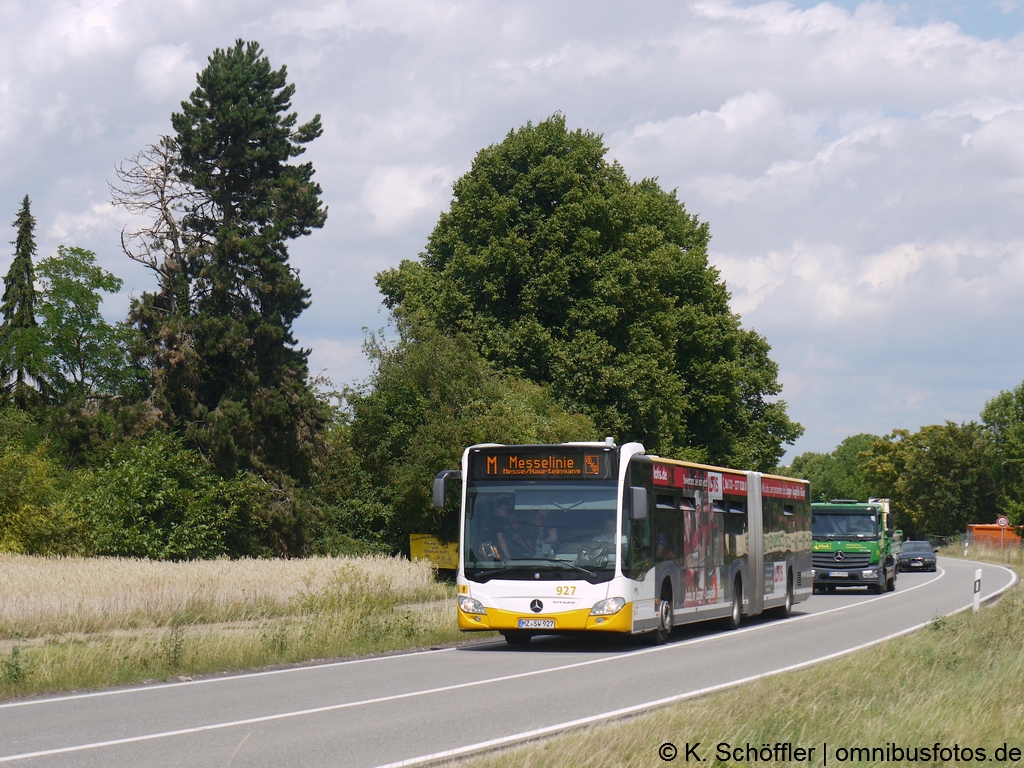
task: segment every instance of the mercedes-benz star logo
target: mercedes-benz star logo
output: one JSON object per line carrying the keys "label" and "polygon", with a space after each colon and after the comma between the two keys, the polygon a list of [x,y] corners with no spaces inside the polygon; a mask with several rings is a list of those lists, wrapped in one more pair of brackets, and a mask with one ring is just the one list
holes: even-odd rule
{"label": "mercedes-benz star logo", "polygon": [[538,599],[531,600],[530,607],[531,611],[536,613],[540,613],[543,609],[543,605],[542,601]]}
{"label": "mercedes-benz star logo", "polygon": [[843,561],[844,557],[844,556],[843,552],[839,551],[835,553],[834,557],[835,561],[839,562]]}

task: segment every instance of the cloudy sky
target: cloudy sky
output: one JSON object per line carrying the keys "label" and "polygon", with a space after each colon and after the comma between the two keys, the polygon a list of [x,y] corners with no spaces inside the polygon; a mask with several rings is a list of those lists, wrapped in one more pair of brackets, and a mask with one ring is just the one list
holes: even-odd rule
{"label": "cloudy sky", "polygon": [[[295,328],[302,344],[312,350],[311,367],[342,385],[366,377],[362,330],[386,325],[373,274],[417,255],[450,196],[451,182],[468,169],[476,152],[516,127],[562,110],[571,126],[598,131],[632,178],[656,176],[712,227],[711,257],[731,289],[734,310],[772,344],[792,416],[807,428],[788,457],[805,450],[830,451],[847,435],[975,419],[987,399],[1024,381],[1024,2],[948,0],[885,2],[512,2],[217,0],[0,0],[0,225],[13,221],[25,193],[32,198],[41,257],[65,243],[94,249],[104,267],[125,279],[125,290],[104,304],[110,319],[123,319],[130,295],[152,287],[151,277],[119,251],[119,231],[130,219],[108,203],[115,165],[170,131],[169,116],[187,96],[210,52],[239,38],[259,40],[275,66],[285,64],[298,90],[293,104],[302,121],[320,112],[326,132],[308,150],[330,209],[327,227],[292,245],[292,257],[314,300]],[[5,274],[14,247],[0,250],[0,268]]]}

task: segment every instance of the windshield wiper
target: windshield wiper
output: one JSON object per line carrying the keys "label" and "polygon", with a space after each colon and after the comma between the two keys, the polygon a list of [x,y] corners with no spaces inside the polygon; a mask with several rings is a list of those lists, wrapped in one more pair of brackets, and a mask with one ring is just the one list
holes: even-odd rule
{"label": "windshield wiper", "polygon": [[533,559],[541,560],[545,562],[554,563],[574,570],[586,574],[592,578],[597,577],[596,573],[589,570],[566,561],[555,558],[549,558],[539,557]]}
{"label": "windshield wiper", "polygon": [[[519,563],[498,568],[494,568],[477,571],[473,575],[476,577],[482,577],[486,579],[501,573],[535,569],[540,566]],[[571,569],[584,574],[591,578],[597,578],[597,573],[568,562],[554,558],[534,557],[529,560],[539,560],[543,562],[557,564],[565,568]]]}

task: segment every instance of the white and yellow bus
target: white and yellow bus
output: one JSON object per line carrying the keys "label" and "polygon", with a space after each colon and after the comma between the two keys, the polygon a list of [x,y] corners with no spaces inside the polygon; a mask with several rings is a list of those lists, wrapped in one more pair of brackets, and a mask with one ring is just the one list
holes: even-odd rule
{"label": "white and yellow bus", "polygon": [[442,509],[452,480],[462,480],[457,580],[459,627],[464,631],[498,631],[512,644],[528,643],[533,635],[589,632],[650,633],[656,643],[665,641],[674,625],[720,618],[736,628],[744,618],[771,609],[784,616],[812,593],[810,493],[808,481],[647,456],[639,442],[616,446],[610,438],[603,443],[569,443],[554,445],[474,445],[464,452],[461,470],[442,471],[434,481],[434,505]]}

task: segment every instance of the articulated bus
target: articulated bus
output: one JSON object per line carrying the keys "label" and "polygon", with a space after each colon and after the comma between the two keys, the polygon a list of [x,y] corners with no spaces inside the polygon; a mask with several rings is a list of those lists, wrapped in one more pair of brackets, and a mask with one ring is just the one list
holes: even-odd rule
{"label": "articulated bus", "polygon": [[462,480],[457,588],[459,628],[464,631],[498,631],[512,644],[528,643],[533,635],[604,632],[652,635],[654,642],[665,642],[674,625],[719,618],[736,628],[744,618],[771,609],[784,616],[813,593],[810,491],[807,481],[648,456],[639,442],[616,446],[611,438],[602,443],[509,446],[488,444],[471,446],[464,452],[461,470],[442,471],[434,481],[434,506],[443,508],[451,480]]}

